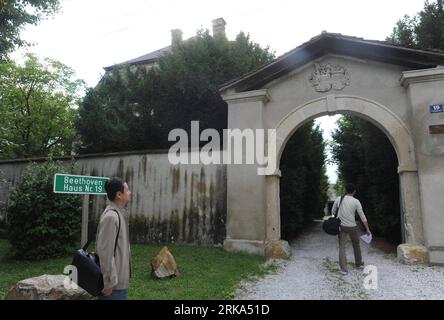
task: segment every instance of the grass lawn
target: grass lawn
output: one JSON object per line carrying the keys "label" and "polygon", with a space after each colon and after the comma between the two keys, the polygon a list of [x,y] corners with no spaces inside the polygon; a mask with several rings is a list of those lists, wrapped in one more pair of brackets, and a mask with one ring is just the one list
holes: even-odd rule
{"label": "grass lawn", "polygon": [[[192,299],[231,299],[240,281],[247,278],[253,280],[277,269],[273,264],[264,269],[265,258],[251,255],[225,252],[222,248],[202,247],[183,245],[168,245],[169,250],[175,258],[181,275],[171,279],[157,280],[152,278],[150,262],[152,257],[156,255],[162,247],[161,245],[137,245],[132,245],[133,276],[130,281],[129,290],[129,299],[159,299],[164,300],[175,299],[179,300]],[[9,244],[7,240],[0,240],[0,298],[4,297],[10,288],[20,280],[45,274],[63,274],[64,267],[71,263],[72,257],[53,259],[35,262],[14,260],[8,257]]]}

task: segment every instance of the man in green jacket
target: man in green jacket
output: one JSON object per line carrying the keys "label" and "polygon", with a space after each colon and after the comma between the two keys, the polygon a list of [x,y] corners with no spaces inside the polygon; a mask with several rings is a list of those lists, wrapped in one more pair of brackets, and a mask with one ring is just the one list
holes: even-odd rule
{"label": "man in green jacket", "polygon": [[101,216],[97,231],[96,248],[96,253],[98,254],[104,282],[104,288],[98,300],[126,300],[128,295],[128,286],[131,275],[131,257],[129,235],[129,214],[125,208],[130,200],[131,194],[127,183],[120,178],[114,177],[106,182],[105,187],[107,196],[110,201]]}

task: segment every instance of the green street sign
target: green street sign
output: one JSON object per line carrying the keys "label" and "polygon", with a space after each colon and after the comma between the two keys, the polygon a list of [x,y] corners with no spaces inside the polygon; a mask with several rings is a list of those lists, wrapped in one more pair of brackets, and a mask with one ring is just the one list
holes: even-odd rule
{"label": "green street sign", "polygon": [[54,175],[54,193],[75,194],[87,194],[106,195],[105,186],[106,181],[110,178],[101,177],[83,176],[76,175],[60,174],[58,173]]}

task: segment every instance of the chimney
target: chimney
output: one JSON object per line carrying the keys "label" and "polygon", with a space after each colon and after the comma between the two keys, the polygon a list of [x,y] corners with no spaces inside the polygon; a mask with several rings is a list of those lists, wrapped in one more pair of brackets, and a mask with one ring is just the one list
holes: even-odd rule
{"label": "chimney", "polygon": [[171,44],[173,46],[175,46],[181,42],[182,42],[182,36],[183,32],[179,29],[175,29],[171,30],[171,37],[172,35]]}
{"label": "chimney", "polygon": [[213,37],[219,34],[225,37],[225,28],[226,24],[227,24],[223,18],[219,18],[212,21],[213,31]]}

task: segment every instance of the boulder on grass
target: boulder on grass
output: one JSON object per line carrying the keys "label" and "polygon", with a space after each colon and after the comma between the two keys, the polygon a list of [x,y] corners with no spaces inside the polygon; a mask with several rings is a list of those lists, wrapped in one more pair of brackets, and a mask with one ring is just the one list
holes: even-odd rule
{"label": "boulder on grass", "polygon": [[166,246],[161,249],[158,255],[152,258],[151,263],[152,273],[153,277],[161,279],[161,278],[165,278],[172,277],[180,275],[177,266],[175,259]]}
{"label": "boulder on grass", "polygon": [[4,300],[89,300],[93,297],[86,292],[86,291],[79,287],[75,289],[72,287],[65,288],[64,281],[67,276],[63,275],[43,275],[38,277],[26,279],[19,282],[10,290]]}

